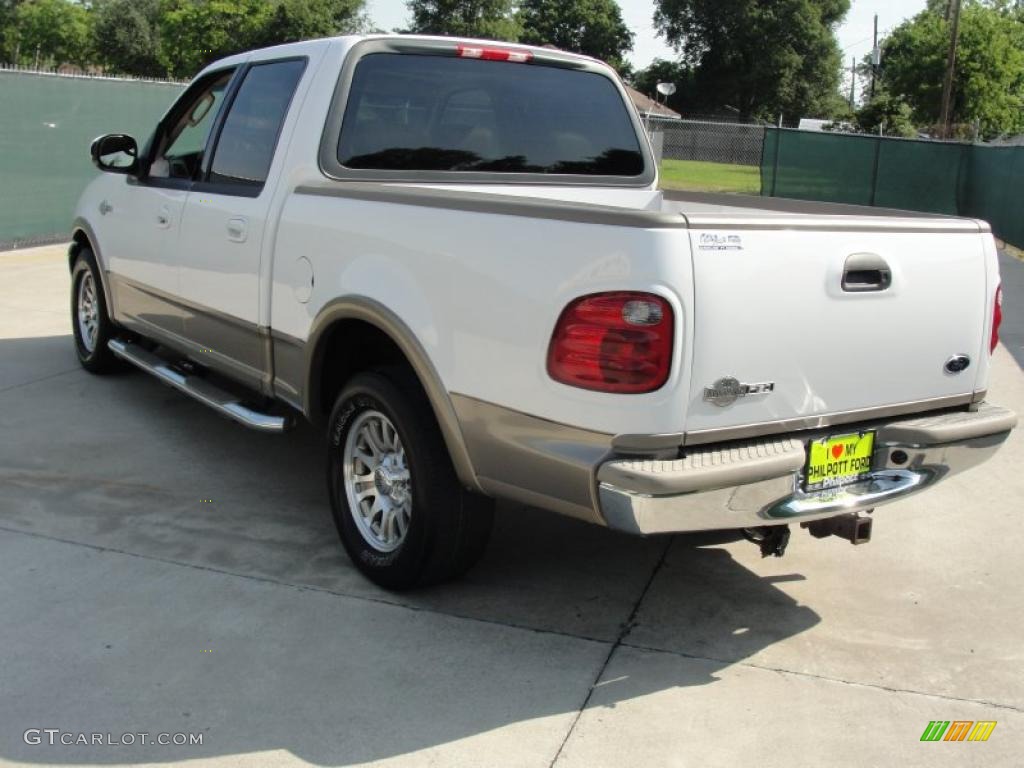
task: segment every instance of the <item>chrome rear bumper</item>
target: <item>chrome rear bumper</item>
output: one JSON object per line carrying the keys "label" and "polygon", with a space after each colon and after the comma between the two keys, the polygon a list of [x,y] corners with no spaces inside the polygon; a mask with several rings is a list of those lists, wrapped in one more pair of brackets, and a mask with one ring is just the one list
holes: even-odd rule
{"label": "chrome rear bumper", "polygon": [[1004,408],[982,403],[976,410],[943,413],[867,425],[863,428],[877,430],[871,473],[856,483],[836,489],[802,492],[807,442],[824,434],[843,434],[843,428],[720,446],[700,446],[682,458],[669,461],[619,458],[604,463],[597,472],[600,513],[609,527],[631,533],[648,534],[754,527],[807,521],[874,508],[915,494],[954,474],[980,464],[992,456],[1016,425],[1016,414]]}

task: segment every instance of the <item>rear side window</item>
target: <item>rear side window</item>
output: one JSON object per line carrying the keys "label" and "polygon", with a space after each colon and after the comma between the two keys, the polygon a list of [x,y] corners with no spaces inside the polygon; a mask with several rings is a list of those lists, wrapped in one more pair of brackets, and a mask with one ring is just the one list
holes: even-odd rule
{"label": "rear side window", "polygon": [[261,186],[266,180],[282,125],[297,85],[305,66],[305,60],[289,60],[253,66],[247,73],[232,103],[219,138],[212,163],[209,181],[252,187]]}
{"label": "rear side window", "polygon": [[337,147],[338,163],[347,168],[392,171],[474,172],[636,177],[644,173],[644,160],[634,125],[617,86],[603,74],[545,66],[416,54],[373,53],[362,57],[355,68]]}

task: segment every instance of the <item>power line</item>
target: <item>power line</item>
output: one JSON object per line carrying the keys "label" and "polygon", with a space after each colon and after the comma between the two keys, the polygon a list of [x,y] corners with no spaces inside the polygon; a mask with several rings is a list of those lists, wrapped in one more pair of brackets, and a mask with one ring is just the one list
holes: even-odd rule
{"label": "power line", "polygon": [[[872,41],[873,35],[868,36],[842,48],[841,52],[845,52],[862,44]],[[902,23],[902,21],[892,25],[877,33],[879,38],[884,39]]]}

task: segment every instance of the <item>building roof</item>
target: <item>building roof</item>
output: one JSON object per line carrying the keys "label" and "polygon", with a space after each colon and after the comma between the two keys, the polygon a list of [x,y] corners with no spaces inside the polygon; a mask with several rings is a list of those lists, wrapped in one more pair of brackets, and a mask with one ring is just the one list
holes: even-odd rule
{"label": "building roof", "polygon": [[673,110],[627,85],[626,89],[631,99],[639,112],[643,115],[648,115],[676,119],[680,119],[681,115]]}

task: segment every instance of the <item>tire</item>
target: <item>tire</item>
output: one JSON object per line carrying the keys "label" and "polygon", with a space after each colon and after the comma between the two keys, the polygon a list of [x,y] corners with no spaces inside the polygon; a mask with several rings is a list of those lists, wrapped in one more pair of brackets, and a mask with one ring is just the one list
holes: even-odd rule
{"label": "tire", "polygon": [[328,424],[328,486],[334,520],[344,548],[358,569],[374,583],[391,590],[404,590],[444,582],[461,576],[481,558],[492,530],[494,501],[466,491],[459,483],[431,408],[418,385],[401,371],[358,373],[337,397]]}
{"label": "tire", "polygon": [[110,373],[120,368],[118,361],[106,344],[115,335],[115,329],[109,317],[98,267],[92,251],[88,248],[81,248],[72,267],[71,319],[77,357],[82,367],[91,373],[98,374]]}

